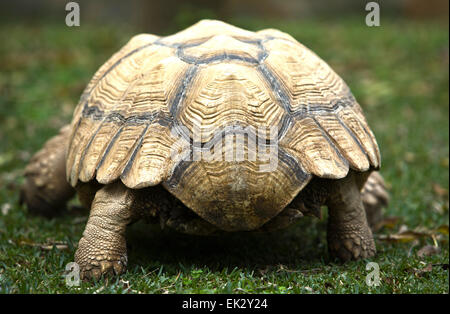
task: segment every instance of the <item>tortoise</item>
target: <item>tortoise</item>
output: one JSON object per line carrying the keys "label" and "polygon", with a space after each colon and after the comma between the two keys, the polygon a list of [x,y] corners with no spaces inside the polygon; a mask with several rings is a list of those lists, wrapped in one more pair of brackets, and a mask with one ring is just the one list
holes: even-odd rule
{"label": "tortoise", "polygon": [[371,229],[379,219],[382,207],[386,206],[388,197],[383,180],[377,171],[381,165],[378,145],[360,106],[343,80],[318,56],[286,33],[273,29],[252,32],[215,20],[203,20],[186,29],[168,37],[145,34],[136,35],[98,70],[82,94],[70,125],[65,126],[34,155],[25,171],[26,180],[20,195],[31,212],[51,216],[64,207],[67,200],[77,193],[81,204],[90,210],[89,218],[75,254],[75,262],[79,264],[82,278],[97,278],[105,274],[120,274],[126,270],[127,260],[125,233],[126,226],[140,219],[170,227],[183,233],[208,235],[240,231],[271,231],[286,227],[306,215],[321,217],[321,206],[328,206],[328,249],[331,256],[345,261],[371,257],[377,252]]}

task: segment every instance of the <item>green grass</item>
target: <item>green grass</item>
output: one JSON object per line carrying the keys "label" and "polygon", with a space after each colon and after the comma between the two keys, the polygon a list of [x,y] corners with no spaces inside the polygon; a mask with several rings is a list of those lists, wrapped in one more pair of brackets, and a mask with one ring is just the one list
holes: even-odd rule
{"label": "green grass", "polygon": [[[87,218],[87,213],[70,212],[65,216],[49,220],[28,215],[25,209],[18,205],[18,189],[23,181],[22,170],[31,155],[64,124],[70,121],[73,109],[85,85],[98,67],[134,34],[141,31],[111,26],[84,26],[72,29],[59,25],[36,25],[2,24],[0,30],[0,169],[0,293],[127,293],[131,292],[156,293],[449,293],[448,271],[449,253],[448,235],[438,234],[436,238],[424,237],[405,243],[377,241],[378,255],[370,260],[339,264],[329,260],[326,244],[326,221],[307,218],[288,230],[274,234],[232,234],[218,238],[185,236],[140,223],[128,229],[129,269],[127,273],[113,280],[90,283],[83,282],[80,287],[66,287],[63,276],[65,265],[73,260],[73,254]],[[240,25],[252,29],[275,27],[291,34],[322,57],[344,78],[363,107],[381,148],[383,160],[382,173],[389,185],[392,199],[385,215],[401,217],[395,226],[380,230],[379,235],[395,234],[401,226],[431,230],[448,223],[449,154],[448,25],[434,23],[384,20],[380,28],[367,28],[361,20],[304,22],[292,23],[249,21],[234,21]],[[373,288],[366,285],[366,265],[369,261],[378,262],[381,272],[381,285]],[[419,259],[416,252],[426,244],[439,245],[440,253]],[[35,244],[64,242],[68,248],[46,250]],[[434,265],[431,271],[420,273],[416,269],[423,269],[430,263]]]}

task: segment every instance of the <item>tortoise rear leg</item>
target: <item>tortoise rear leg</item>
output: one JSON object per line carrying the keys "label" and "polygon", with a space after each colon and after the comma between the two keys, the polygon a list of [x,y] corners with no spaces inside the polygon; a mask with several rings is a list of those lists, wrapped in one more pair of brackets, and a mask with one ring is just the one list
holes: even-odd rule
{"label": "tortoise rear leg", "polygon": [[375,255],[376,251],[375,245],[372,233],[367,220],[365,210],[362,199],[360,190],[361,177],[365,174],[360,174],[350,171],[346,178],[334,181],[330,181],[330,193],[327,202],[329,212],[328,229],[327,234],[329,251],[331,255],[345,261],[371,257]]}
{"label": "tortoise rear leg", "polygon": [[366,215],[369,225],[373,232],[377,230],[383,218],[383,208],[387,207],[390,198],[387,189],[386,185],[383,178],[378,171],[373,171],[369,176],[361,192],[362,194],[362,198],[366,213]]}
{"label": "tortoise rear leg", "polygon": [[122,273],[126,270],[127,262],[127,253],[125,236],[125,232],[127,225],[134,221],[137,216],[134,209],[137,192],[129,189],[128,189],[120,182],[104,186],[96,192],[91,208],[90,215],[82,237],[79,242],[78,248],[75,254],[75,262],[80,266],[80,277],[83,279],[97,279],[104,275],[117,275]]}
{"label": "tortoise rear leg", "polygon": [[47,141],[41,150],[36,153],[31,159],[25,170],[25,184],[21,189],[20,202],[25,203],[31,213],[51,217],[57,214],[65,208],[65,203],[74,195],[75,191],[69,184],[66,179],[65,166],[66,151],[70,134],[70,125],[67,125],[60,129],[59,134]]}

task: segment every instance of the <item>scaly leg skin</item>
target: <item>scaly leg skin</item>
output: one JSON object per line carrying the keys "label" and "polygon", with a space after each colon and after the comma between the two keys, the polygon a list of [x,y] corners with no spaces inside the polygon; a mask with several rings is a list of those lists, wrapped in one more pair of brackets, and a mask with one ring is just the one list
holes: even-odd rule
{"label": "scaly leg skin", "polygon": [[105,186],[96,192],[92,205],[89,218],[83,235],[79,242],[78,248],[75,254],[75,262],[80,266],[80,275],[81,279],[92,279],[97,280],[103,275],[118,275],[125,272],[127,264],[127,255],[125,235],[126,226],[132,222],[137,218],[132,208],[135,208],[136,192],[126,188],[121,182],[117,182]]}
{"label": "scaly leg skin", "polygon": [[376,231],[379,227],[380,223],[383,218],[383,208],[387,206],[390,198],[387,189],[386,185],[383,178],[378,172],[375,171],[370,174],[361,192],[367,219],[372,231]]}
{"label": "scaly leg skin", "polygon": [[62,211],[65,207],[66,202],[74,195],[75,191],[69,184],[66,179],[65,166],[65,160],[67,146],[70,134],[70,125],[67,125],[60,129],[59,134],[47,141],[41,150],[36,153],[31,159],[25,170],[25,183],[20,192],[20,203],[26,203],[28,209],[31,213],[51,217],[56,215]]}
{"label": "scaly leg skin", "polygon": [[365,211],[358,182],[360,174],[350,171],[347,177],[330,183],[330,194],[327,200],[327,204],[329,211],[328,229],[327,233],[329,253],[332,257],[336,257],[343,261],[355,260],[363,258],[367,258],[375,255],[376,251],[375,245],[372,233],[367,220]]}

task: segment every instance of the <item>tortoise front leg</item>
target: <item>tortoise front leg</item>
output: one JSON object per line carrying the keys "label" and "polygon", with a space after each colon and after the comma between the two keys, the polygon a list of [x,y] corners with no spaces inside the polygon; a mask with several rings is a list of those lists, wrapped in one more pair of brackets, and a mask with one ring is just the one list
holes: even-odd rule
{"label": "tortoise front leg", "polygon": [[117,275],[122,273],[126,270],[127,262],[127,253],[125,235],[126,226],[132,222],[136,217],[133,213],[133,209],[135,198],[135,192],[125,187],[120,181],[113,184],[107,185],[97,191],[91,206],[90,215],[83,235],[79,242],[78,248],[75,254],[75,262],[80,266],[80,275],[81,279],[97,279],[103,275]]}
{"label": "tortoise front leg", "polygon": [[331,255],[345,261],[371,257],[375,255],[376,251],[375,245],[372,233],[367,220],[365,211],[358,182],[359,178],[358,175],[364,175],[350,171],[346,178],[330,182],[330,194],[327,201],[329,212],[328,228],[327,233],[329,251]]}
{"label": "tortoise front leg", "polygon": [[70,186],[66,179],[65,167],[66,155],[66,151],[71,129],[69,124],[60,129],[59,134],[47,141],[41,150],[36,153],[31,159],[25,170],[25,183],[20,192],[20,202],[26,204],[30,213],[51,217],[61,212],[65,207],[67,202],[75,193],[75,189]]}

